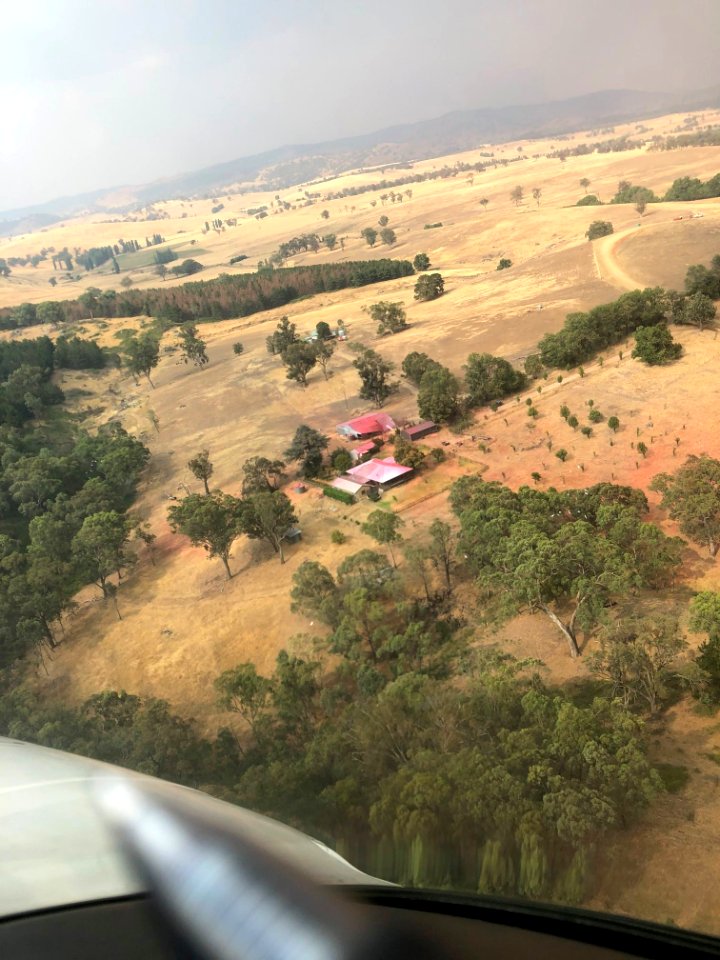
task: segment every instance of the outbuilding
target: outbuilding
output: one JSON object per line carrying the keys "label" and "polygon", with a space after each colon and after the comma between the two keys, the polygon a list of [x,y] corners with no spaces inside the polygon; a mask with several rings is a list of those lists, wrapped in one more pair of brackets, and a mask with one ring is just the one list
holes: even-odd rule
{"label": "outbuilding", "polygon": [[375,452],[377,445],[374,440],[368,440],[349,450],[350,455],[356,463],[369,454]]}
{"label": "outbuilding", "polygon": [[401,432],[402,436],[411,441],[416,441],[422,438],[438,431],[439,428],[437,424],[429,420],[425,420],[415,425],[404,428]]}
{"label": "outbuilding", "polygon": [[348,438],[355,439],[362,439],[397,430],[394,420],[386,413],[378,412],[362,416],[337,425],[337,432]]}

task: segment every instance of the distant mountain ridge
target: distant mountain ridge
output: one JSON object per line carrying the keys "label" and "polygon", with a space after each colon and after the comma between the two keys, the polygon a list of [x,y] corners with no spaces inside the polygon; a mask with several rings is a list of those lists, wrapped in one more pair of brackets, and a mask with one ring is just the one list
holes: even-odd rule
{"label": "distant mountain ridge", "polygon": [[119,210],[163,200],[218,192],[230,186],[255,184],[258,188],[283,189],[308,180],[336,175],[349,169],[423,159],[449,154],[507,140],[554,135],[666,113],[720,106],[720,86],[681,94],[624,90],[608,90],[548,103],[455,111],[432,119],[389,127],[375,132],[314,144],[289,145],[140,185],[106,188],[0,213],[0,235],[24,232],[37,217],[37,226],[86,211]]}

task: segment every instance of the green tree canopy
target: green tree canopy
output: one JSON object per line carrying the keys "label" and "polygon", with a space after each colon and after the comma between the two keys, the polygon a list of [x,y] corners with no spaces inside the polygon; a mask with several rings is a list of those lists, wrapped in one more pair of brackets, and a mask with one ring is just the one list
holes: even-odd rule
{"label": "green tree canopy", "polygon": [[246,461],[242,467],[242,491],[243,497],[247,497],[254,493],[273,492],[279,489],[286,476],[284,472],[285,462],[278,459],[273,460],[260,456],[255,456]]}
{"label": "green tree canopy", "polygon": [[194,494],[185,497],[180,503],[170,506],[168,513],[169,524],[173,530],[189,538],[193,545],[203,547],[210,558],[218,557],[222,562],[229,580],[232,576],[229,564],[230,551],[234,542],[242,531],[243,501],[219,491],[205,496]]}
{"label": "green tree canopy", "polygon": [[288,347],[298,341],[295,324],[290,322],[289,318],[286,316],[281,318],[275,331],[266,340],[267,351],[272,355],[282,355]]}
{"label": "green tree canopy", "polygon": [[378,406],[382,406],[387,399],[396,389],[396,384],[389,380],[395,366],[390,362],[383,359],[375,350],[366,349],[353,361],[353,365],[358,372],[361,382],[360,397],[371,401]]}
{"label": "green tree canopy", "polygon": [[373,304],[367,309],[374,322],[378,323],[377,334],[380,336],[397,333],[408,327],[405,310],[401,302],[392,302],[381,301]]}
{"label": "green tree canopy", "polygon": [[214,467],[209,457],[209,451],[206,448],[198,453],[195,457],[190,459],[187,465],[194,477],[203,482],[206,495],[210,493],[208,481],[209,481],[214,471]]}
{"label": "green tree canopy", "polygon": [[401,367],[404,374],[415,386],[419,385],[425,372],[431,367],[440,366],[437,362],[424,353],[413,351],[404,358]]}
{"label": "green tree canopy", "polygon": [[524,487],[516,494],[496,482],[488,483],[469,477],[455,483],[450,500],[461,524],[461,549],[483,582],[519,606],[544,613],[565,636],[572,656],[578,656],[577,627],[589,631],[601,621],[606,604],[614,597],[623,596],[633,587],[663,584],[680,562],[678,543],[641,519],[648,506],[641,492],[604,483],[585,491],[541,491]]}
{"label": "green tree canopy", "polygon": [[720,461],[703,454],[689,456],[684,465],[673,475],[665,473],[655,476],[650,488],[662,494],[661,505],[678,524],[681,532],[696,542],[708,548],[711,556],[716,556],[720,547]]}
{"label": "green tree canopy", "polygon": [[526,384],[526,377],[522,372],[515,370],[506,359],[487,354],[478,354],[474,353],[469,356],[465,369],[465,380],[470,403],[475,406],[480,406],[523,389]]}
{"label": "green tree canopy", "polygon": [[119,573],[133,561],[126,548],[132,524],[127,518],[115,511],[107,511],[88,516],[73,539],[72,544],[72,552],[86,579],[93,581],[101,588],[104,598],[111,596],[108,579],[113,573]]}
{"label": "green tree canopy", "polygon": [[266,541],[280,557],[281,563],[285,562],[283,547],[284,538],[292,526],[298,522],[291,502],[287,496],[281,492],[261,492],[252,494],[244,501],[241,513],[241,529],[251,539],[257,539]]}
{"label": "green tree canopy", "polygon": [[384,510],[374,510],[368,516],[367,521],[361,526],[364,532],[379,543],[388,547],[392,564],[396,566],[395,558],[392,545],[401,541],[402,537],[400,530],[404,523],[400,515]]}
{"label": "green tree canopy", "polygon": [[144,375],[154,388],[150,374],[159,362],[159,356],[160,342],[158,337],[150,333],[145,333],[127,340],[124,347],[125,359],[125,365],[136,380],[140,375]]}
{"label": "green tree canopy", "polygon": [[460,390],[460,384],[458,380],[447,368],[433,364],[423,375],[419,385],[418,394],[418,410],[421,417],[440,423],[446,423],[458,414],[460,402],[459,398]]}
{"label": "green tree canopy", "polygon": [[316,477],[322,468],[323,452],[328,448],[329,438],[313,428],[303,424],[297,428],[293,440],[284,455],[288,461],[300,461],[302,475],[307,478]]}
{"label": "green tree canopy", "polygon": [[183,325],[178,332],[180,343],[182,360],[186,364],[191,363],[200,368],[209,362],[206,352],[206,346],[205,342],[197,333],[197,327],[191,323]]}
{"label": "green tree canopy", "polygon": [[421,301],[429,301],[439,298],[444,292],[444,281],[442,277],[438,272],[430,274],[424,274],[418,277],[414,289],[414,299]]}
{"label": "green tree canopy", "polygon": [[285,365],[287,379],[294,380],[302,386],[307,386],[307,375],[317,362],[316,347],[312,344],[299,341],[288,345],[282,354],[282,360]]}
{"label": "green tree canopy", "polygon": [[585,235],[590,242],[598,238],[612,234],[614,230],[612,223],[608,221],[595,220],[591,223]]}
{"label": "green tree canopy", "polygon": [[635,332],[635,345],[632,352],[632,357],[637,358],[650,365],[660,365],[669,363],[679,358],[682,353],[682,345],[675,342],[669,329],[664,325],[657,325],[649,327],[638,327]]}

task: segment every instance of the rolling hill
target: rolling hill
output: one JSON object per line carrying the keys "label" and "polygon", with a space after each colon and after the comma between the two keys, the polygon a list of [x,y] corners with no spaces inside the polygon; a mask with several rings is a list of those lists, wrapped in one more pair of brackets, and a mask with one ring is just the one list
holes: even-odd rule
{"label": "rolling hill", "polygon": [[279,189],[310,180],[333,176],[356,167],[388,165],[439,156],[514,139],[563,134],[570,131],[683,110],[720,106],[720,86],[707,89],[679,94],[625,90],[608,90],[553,102],[451,112],[442,116],[414,123],[402,124],[366,134],[321,143],[290,145],[135,186],[117,186],[73,196],[66,196],[41,204],[0,212],[0,237],[20,232],[17,225],[38,216],[66,217],[85,211],[112,209],[129,209],[165,199],[202,195],[232,186],[235,190],[251,184],[256,188]]}

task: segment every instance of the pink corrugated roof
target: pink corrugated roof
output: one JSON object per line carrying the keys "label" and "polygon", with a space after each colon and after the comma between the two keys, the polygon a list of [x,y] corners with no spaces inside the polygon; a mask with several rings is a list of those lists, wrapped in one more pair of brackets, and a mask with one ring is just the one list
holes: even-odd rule
{"label": "pink corrugated roof", "polygon": [[355,418],[339,425],[340,428],[347,427],[357,433],[362,435],[382,432],[395,429],[395,424],[392,418],[388,414],[380,413],[374,413]]}
{"label": "pink corrugated roof", "polygon": [[365,482],[375,482],[380,484],[388,482],[412,471],[412,468],[398,464],[392,456],[384,459],[373,458],[348,470],[347,474],[358,480]]}
{"label": "pink corrugated roof", "polygon": [[351,453],[358,457],[360,457],[369,452],[375,449],[376,444],[373,440],[369,440],[362,443],[351,449]]}

